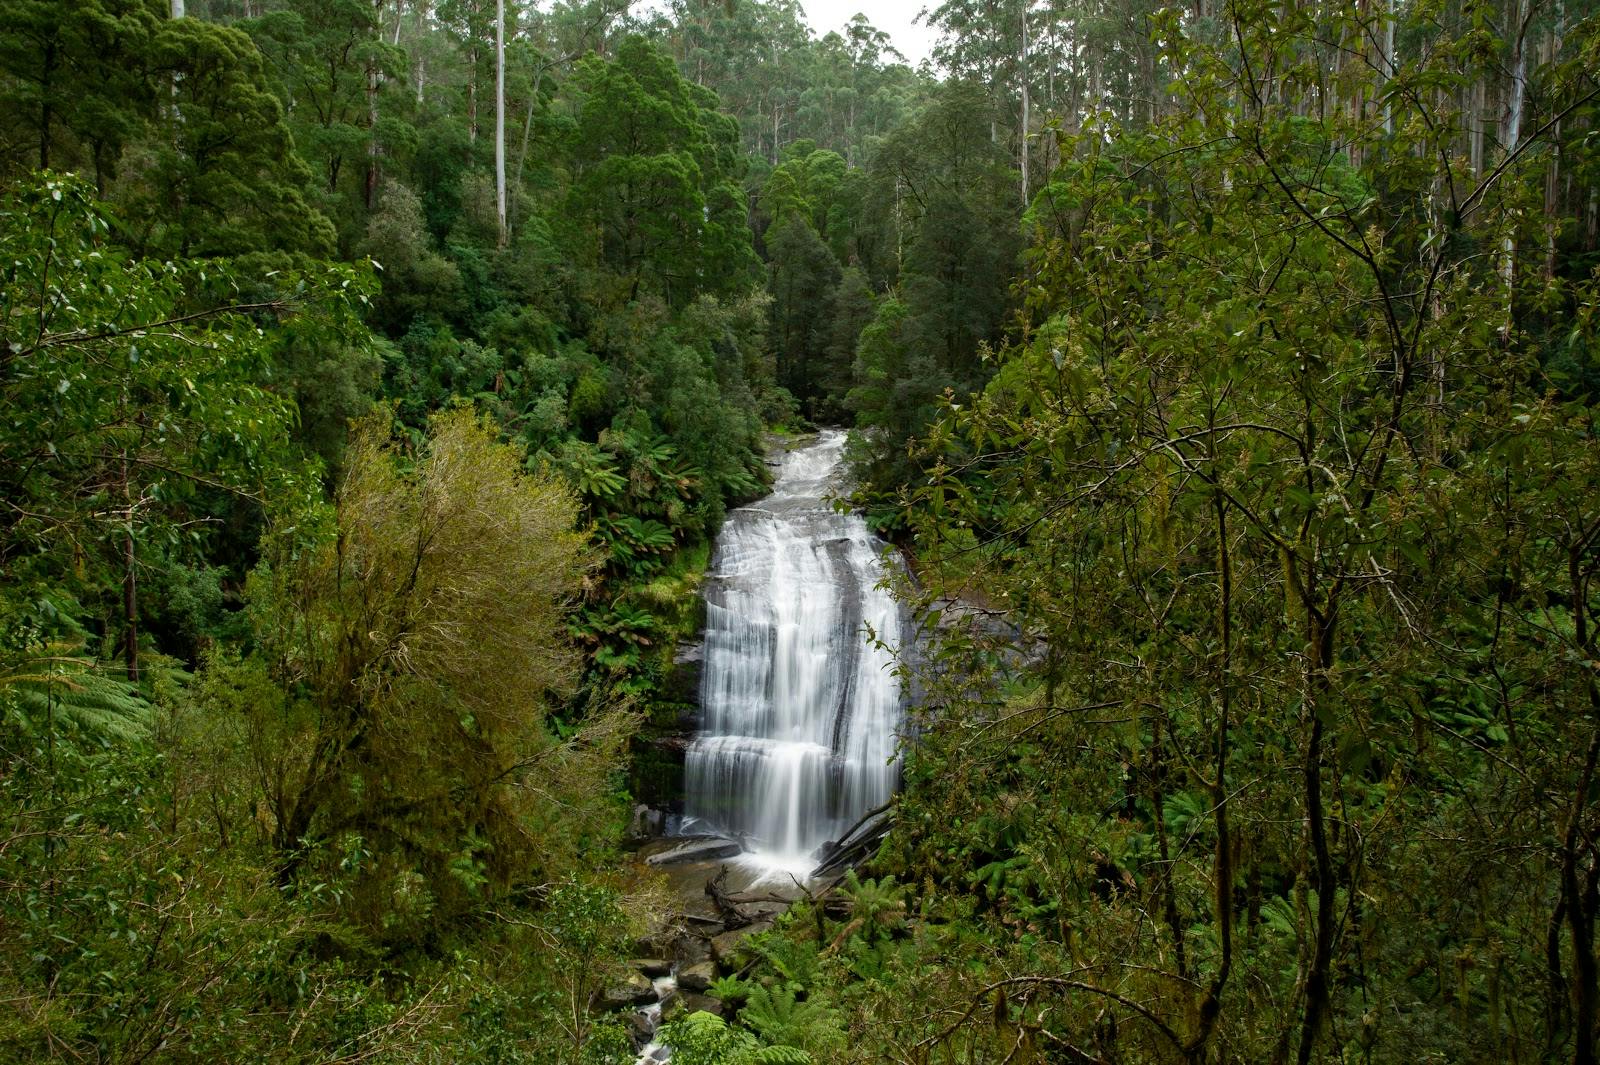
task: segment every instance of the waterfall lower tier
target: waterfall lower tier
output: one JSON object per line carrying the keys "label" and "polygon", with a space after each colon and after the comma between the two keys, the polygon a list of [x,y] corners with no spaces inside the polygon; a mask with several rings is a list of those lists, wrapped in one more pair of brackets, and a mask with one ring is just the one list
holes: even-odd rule
{"label": "waterfall lower tier", "polygon": [[902,716],[901,690],[888,652],[867,639],[869,632],[887,646],[899,645],[902,611],[887,591],[879,587],[883,546],[858,515],[837,513],[825,499],[842,476],[844,433],[825,430],[815,443],[786,454],[771,497],[733,513],[718,539],[708,590],[701,731],[687,752],[686,813],[692,824],[738,837],[759,860],[787,869],[807,868],[813,852],[891,796],[898,774],[897,736]]}

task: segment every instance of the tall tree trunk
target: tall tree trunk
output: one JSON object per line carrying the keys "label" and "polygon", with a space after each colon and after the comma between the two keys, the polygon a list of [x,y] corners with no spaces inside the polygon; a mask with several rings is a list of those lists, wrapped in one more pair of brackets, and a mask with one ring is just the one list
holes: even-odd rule
{"label": "tall tree trunk", "polygon": [[[1544,202],[1546,222],[1544,277],[1548,281],[1554,279],[1556,260],[1556,240],[1561,224],[1558,213],[1561,202],[1563,123],[1557,120],[1551,135],[1552,150],[1546,178]],[[1565,32],[1565,3],[1557,2],[1555,22],[1546,35],[1543,62],[1548,63],[1554,62],[1559,54]]]}
{"label": "tall tree trunk", "polygon": [[1485,153],[1485,139],[1484,116],[1487,92],[1485,75],[1480,72],[1472,85],[1469,108],[1469,161],[1474,174],[1481,175],[1484,169]]}
{"label": "tall tree trunk", "polygon": [[[1218,602],[1217,623],[1219,644],[1216,678],[1218,709],[1214,757],[1214,779],[1209,783],[1217,837],[1213,860],[1214,915],[1220,949],[1218,967],[1198,1007],[1198,1027],[1186,1050],[1193,1061],[1198,1059],[1220,1016],[1222,996],[1231,975],[1233,948],[1233,900],[1234,858],[1227,785],[1227,762],[1230,749],[1232,698],[1232,622],[1233,572],[1227,520],[1227,502],[1220,486],[1213,490],[1213,508],[1216,521],[1216,545],[1218,568]],[[1213,444],[1209,456],[1214,470],[1217,458]]]}
{"label": "tall tree trunk", "polygon": [[[1382,84],[1386,88],[1395,75],[1395,48],[1396,0],[1385,0],[1383,14],[1383,38],[1381,62],[1381,72]],[[1392,103],[1385,94],[1383,106],[1383,127],[1386,135],[1393,135],[1393,108]]]}
{"label": "tall tree trunk", "polygon": [[1310,878],[1317,895],[1311,958],[1305,982],[1305,1000],[1296,1065],[1309,1065],[1320,1034],[1326,1026],[1330,1004],[1336,887],[1326,821],[1326,809],[1322,791],[1322,774],[1325,702],[1329,696],[1327,671],[1332,643],[1331,622],[1316,616],[1308,599],[1301,604],[1310,618],[1308,627],[1305,707],[1310,717],[1310,730],[1302,768]]}
{"label": "tall tree trunk", "polygon": [[475,146],[478,132],[478,97],[479,53],[476,35],[478,6],[476,2],[469,6],[467,20],[469,72],[467,81],[469,144]]}
{"label": "tall tree trunk", "polygon": [[170,7],[170,16],[174,19],[180,19],[185,17],[185,0],[171,0]]}
{"label": "tall tree trunk", "polygon": [[417,70],[415,85],[415,99],[417,107],[421,108],[424,102],[426,74],[426,55],[425,46],[429,36],[428,30],[429,0],[417,0],[412,6],[416,16],[417,30],[416,42],[413,48]]}
{"label": "tall tree trunk", "polygon": [[[1502,139],[1503,149],[1508,158],[1516,152],[1520,143],[1526,85],[1527,62],[1526,47],[1527,24],[1531,16],[1528,5],[1530,0],[1517,0],[1513,8],[1513,50],[1508,100]],[[1515,276],[1516,239],[1514,231],[1509,225],[1502,240],[1500,272],[1504,292],[1506,315],[1503,330],[1508,335],[1513,325],[1513,291]]]}
{"label": "tall tree trunk", "polygon": [[547,67],[541,63],[535,75],[526,112],[514,182],[520,190],[522,186],[523,173],[531,136],[531,126],[539,96],[543,75]]}
{"label": "tall tree trunk", "polygon": [[[1565,827],[1561,872],[1561,894],[1565,902],[1574,973],[1570,986],[1573,1000],[1574,1065],[1595,1065],[1597,1026],[1600,1022],[1600,971],[1594,951],[1595,921],[1600,907],[1597,886],[1600,870],[1597,866],[1591,826],[1586,825],[1589,801],[1600,757],[1600,687],[1591,674],[1583,679],[1589,708],[1591,738]],[[1575,650],[1581,659],[1591,660],[1600,655],[1600,639],[1593,630],[1588,608],[1591,573],[1585,571],[1584,561],[1592,540],[1600,531],[1599,524],[1568,546],[1568,590],[1571,607]]]}
{"label": "tall tree trunk", "polygon": [[505,140],[505,44],[504,39],[505,23],[504,0],[496,0],[496,92],[495,147],[496,196],[498,228],[498,245],[503,248],[507,242],[507,206]]}
{"label": "tall tree trunk", "polygon": [[1029,144],[1030,110],[1028,12],[1028,0],[1023,0],[1021,14],[1021,47],[1019,55],[1019,63],[1021,83],[1021,126],[1019,151],[1022,207],[1025,211],[1029,202]]}
{"label": "tall tree trunk", "polygon": [[[368,132],[367,165],[364,186],[364,199],[366,210],[370,213],[375,206],[377,189],[381,175],[380,157],[381,153],[378,138],[380,73],[376,52],[368,56],[365,73],[369,128]],[[374,37],[381,42],[382,37],[382,8],[385,0],[374,0]]]}
{"label": "tall tree trunk", "polygon": [[139,681],[137,590],[133,528],[135,511],[127,453],[123,451],[121,476],[126,512],[126,522],[122,545],[124,570],[123,590],[125,667],[127,679],[131,682]]}
{"label": "tall tree trunk", "polygon": [[477,79],[478,54],[475,46],[469,50],[469,61],[470,71],[468,81],[468,121],[469,145],[476,145],[478,130]]}
{"label": "tall tree trunk", "polygon": [[[1594,952],[1594,928],[1597,908],[1595,870],[1582,868],[1580,849],[1587,795],[1595,775],[1597,757],[1600,753],[1600,732],[1591,739],[1579,788],[1575,792],[1562,850],[1561,889],[1573,958],[1574,978],[1570,984],[1573,1006],[1574,1065],[1596,1065],[1596,1023],[1600,1016],[1600,978]],[[1595,699],[1591,683],[1591,700]]]}

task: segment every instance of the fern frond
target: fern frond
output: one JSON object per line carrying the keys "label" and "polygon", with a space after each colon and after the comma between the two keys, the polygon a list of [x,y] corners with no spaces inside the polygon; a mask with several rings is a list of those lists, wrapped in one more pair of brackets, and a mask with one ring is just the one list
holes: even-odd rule
{"label": "fern frond", "polygon": [[810,1054],[803,1050],[788,1046],[767,1046],[759,1049],[744,1059],[747,1065],[813,1065],[814,1060]]}
{"label": "fern frond", "polygon": [[58,732],[75,733],[87,739],[132,742],[147,735],[153,723],[154,709],[134,684],[103,672],[92,659],[71,654],[75,646],[55,644],[0,673],[0,696],[10,696],[30,731],[41,732],[52,719]]}

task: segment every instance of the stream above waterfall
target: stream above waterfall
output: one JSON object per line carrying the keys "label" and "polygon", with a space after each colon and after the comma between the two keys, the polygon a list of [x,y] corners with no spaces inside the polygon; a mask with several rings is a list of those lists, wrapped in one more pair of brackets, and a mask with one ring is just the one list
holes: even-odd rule
{"label": "stream above waterfall", "polygon": [[897,744],[904,702],[889,650],[901,641],[902,610],[882,583],[885,546],[856,514],[838,512],[830,500],[843,484],[845,432],[828,430],[783,456],[771,496],[733,512],[718,537],[706,590],[707,615],[700,730],[686,753],[684,831],[722,833],[744,846],[744,861],[777,875],[807,876],[819,848],[890,797],[899,773]]}

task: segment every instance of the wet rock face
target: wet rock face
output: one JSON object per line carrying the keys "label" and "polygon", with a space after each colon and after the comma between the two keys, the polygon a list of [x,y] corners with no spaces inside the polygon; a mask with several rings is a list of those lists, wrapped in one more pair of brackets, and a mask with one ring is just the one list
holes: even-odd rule
{"label": "wet rock face", "polygon": [[666,822],[666,812],[640,803],[634,807],[627,834],[630,840],[641,842],[659,837],[664,833]]}
{"label": "wet rock face", "polygon": [[762,920],[738,929],[725,932],[712,938],[710,942],[710,952],[712,960],[725,972],[733,972],[740,968],[749,958],[751,952],[746,949],[746,943],[752,936],[768,930],[773,926],[771,920]]}
{"label": "wet rock face", "polygon": [[644,1010],[636,1010],[627,1016],[623,1023],[631,1042],[636,1050],[640,1050],[652,1040],[656,1025],[650,1013]]}
{"label": "wet rock face", "polygon": [[698,705],[705,662],[705,643],[703,639],[695,642],[681,645],[674,657],[673,668],[665,683],[665,696],[673,701],[694,706]]}
{"label": "wet rock face", "polygon": [[744,849],[737,841],[721,837],[709,837],[675,844],[646,857],[646,864],[656,867],[710,861],[738,856]]}
{"label": "wet rock face", "polygon": [[708,961],[692,965],[678,972],[678,986],[687,992],[705,992],[717,977],[717,969],[713,962]]}

